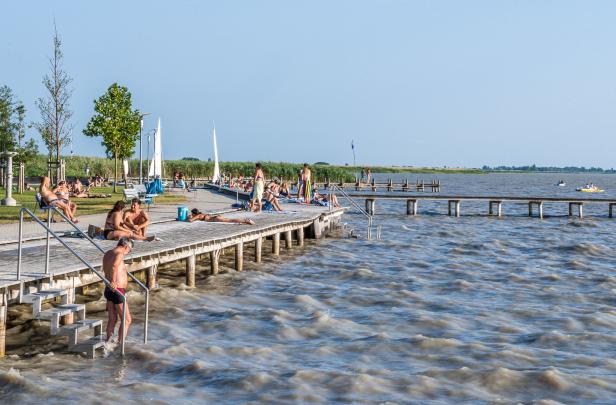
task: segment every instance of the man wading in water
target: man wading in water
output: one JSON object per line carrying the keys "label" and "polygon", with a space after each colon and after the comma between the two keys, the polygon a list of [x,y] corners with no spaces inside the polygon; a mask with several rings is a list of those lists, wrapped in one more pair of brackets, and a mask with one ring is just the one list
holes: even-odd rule
{"label": "man wading in water", "polygon": [[[128,282],[128,278],[124,262],[124,256],[132,251],[133,241],[126,237],[122,237],[115,248],[106,252],[103,258],[102,266],[105,276],[110,283],[111,288],[106,285],[104,295],[107,300],[108,322],[106,330],[106,341],[109,342],[114,332],[116,323],[120,322],[120,328],[118,332],[121,341],[125,338],[132,320],[128,307],[128,303],[124,304],[123,299]],[[124,306],[126,311],[125,330],[122,330],[121,323]]]}

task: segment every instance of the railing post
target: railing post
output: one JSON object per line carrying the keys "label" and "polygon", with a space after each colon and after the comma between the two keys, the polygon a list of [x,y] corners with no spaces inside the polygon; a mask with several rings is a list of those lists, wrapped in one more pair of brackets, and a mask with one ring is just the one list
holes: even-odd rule
{"label": "railing post", "polygon": [[49,229],[51,228],[51,220],[52,216],[51,209],[46,210],[48,211],[47,219],[46,246],[46,250],[45,271],[45,275],[49,274],[49,267],[50,245],[50,233]]}
{"label": "railing post", "polygon": [[22,256],[22,252],[23,224],[24,214],[23,210],[20,210],[19,224],[18,247],[18,252],[17,273],[17,280],[20,281],[21,279],[21,274]]}
{"label": "railing post", "polygon": [[145,306],[144,327],[144,344],[147,343],[148,337],[148,332],[149,312],[149,290],[145,289]]}

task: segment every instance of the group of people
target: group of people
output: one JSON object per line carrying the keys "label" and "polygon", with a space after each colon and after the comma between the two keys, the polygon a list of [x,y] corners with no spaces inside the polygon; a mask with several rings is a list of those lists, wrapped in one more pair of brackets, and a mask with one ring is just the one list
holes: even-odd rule
{"label": "group of people", "polygon": [[51,182],[49,177],[43,175],[39,188],[39,193],[43,203],[49,206],[55,207],[62,211],[67,218],[74,223],[78,223],[76,216],[77,205],[74,202],[70,201],[71,193],[65,181],[60,181],[55,188],[51,189]]}
{"label": "group of people", "polygon": [[[188,184],[185,178],[184,173],[175,171],[173,177],[173,187],[175,188],[188,189]],[[194,179],[191,183],[191,186],[194,186]]]}

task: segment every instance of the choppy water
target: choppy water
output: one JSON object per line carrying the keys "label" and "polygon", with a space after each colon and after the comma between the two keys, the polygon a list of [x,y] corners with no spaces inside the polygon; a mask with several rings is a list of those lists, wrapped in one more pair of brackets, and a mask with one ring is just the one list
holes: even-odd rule
{"label": "choppy water", "polygon": [[[153,296],[149,345],[141,345],[139,296],[132,300],[137,321],[125,360],[115,352],[93,362],[63,353],[12,356],[0,364],[0,399],[17,403],[39,401],[51,396],[56,402],[79,401],[86,403],[132,402],[181,403],[530,403],[616,403],[616,279],[614,247],[615,220],[606,219],[607,206],[588,207],[585,213],[597,216],[582,220],[566,218],[566,205],[548,205],[545,220],[525,218],[526,205],[505,205],[505,218],[486,218],[487,203],[463,205],[463,218],[445,217],[446,203],[421,202],[419,217],[405,217],[403,202],[378,202],[377,222],[383,226],[382,241],[336,238],[315,242],[276,259],[266,256],[263,266],[246,262],[246,271],[199,279],[196,290],[182,287],[182,266],[166,269],[160,288]],[[572,186],[591,180],[609,190],[616,190],[616,176],[514,175],[466,176],[441,176],[443,192],[552,194],[570,192],[552,186],[561,177]],[[364,222],[360,215],[350,214],[343,219],[362,233]],[[37,336],[37,327],[21,325],[31,336]],[[88,310],[101,310],[103,301],[91,303]]]}

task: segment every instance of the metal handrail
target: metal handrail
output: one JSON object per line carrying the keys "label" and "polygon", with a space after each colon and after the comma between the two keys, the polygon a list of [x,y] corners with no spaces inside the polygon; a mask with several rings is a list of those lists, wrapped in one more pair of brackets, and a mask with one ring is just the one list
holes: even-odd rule
{"label": "metal handrail", "polygon": [[[331,201],[331,195],[337,190],[342,193],[343,197],[344,197],[359,211],[367,218],[368,222],[367,235],[367,239],[371,239],[372,234],[373,216],[366,211],[357,204],[342,188],[335,184],[329,184],[330,202],[330,211],[332,206]],[[377,239],[380,239],[380,224],[377,230]]]}
{"label": "metal handrail", "polygon": [[[131,273],[127,272],[127,275],[144,290],[145,295],[144,334],[144,344],[147,343],[148,330],[149,310],[149,288]],[[92,239],[88,234],[84,232],[61,211],[53,206],[49,208],[52,209],[57,213],[64,219],[81,235],[97,248],[101,253],[105,254],[106,252],[103,248]]]}
{"label": "metal handrail", "polygon": [[[46,263],[45,274],[48,274],[49,268],[49,236],[51,235],[55,238],[97,276],[99,277],[106,287],[115,290],[111,285],[104,275],[100,273],[85,259],[65,242],[52,230],[50,226],[41,221],[32,211],[25,207],[20,210],[19,232],[18,247],[17,280],[20,281],[20,301],[22,294],[21,272],[22,260],[23,230],[23,225],[24,213],[26,213],[37,223],[47,231],[47,236]],[[100,250],[104,253],[104,250],[97,244],[86,234],[81,230],[61,212],[54,207],[45,207],[48,211],[48,224],[50,224],[51,214],[52,209],[59,214],[73,226],[80,234],[84,236]],[[144,336],[144,343],[147,343],[147,331],[149,299],[149,290],[140,281],[136,280],[142,287],[146,289],[146,294]],[[126,312],[124,309],[121,321],[122,335],[120,338],[122,356],[125,356]],[[120,294],[125,309],[126,307],[126,295]],[[127,272],[130,277],[134,279],[133,275]]]}

